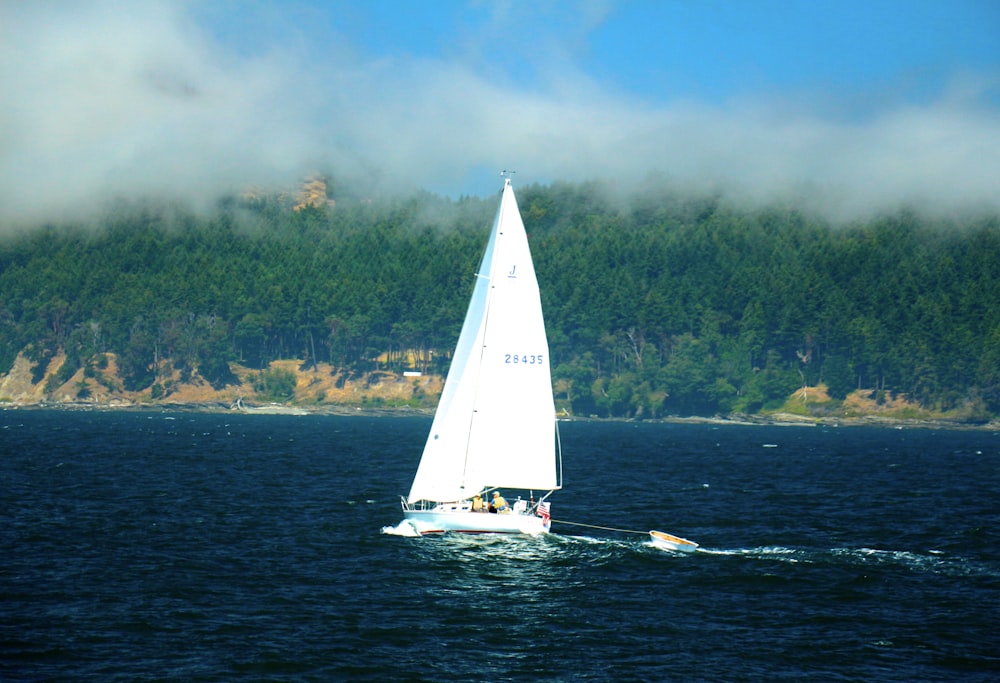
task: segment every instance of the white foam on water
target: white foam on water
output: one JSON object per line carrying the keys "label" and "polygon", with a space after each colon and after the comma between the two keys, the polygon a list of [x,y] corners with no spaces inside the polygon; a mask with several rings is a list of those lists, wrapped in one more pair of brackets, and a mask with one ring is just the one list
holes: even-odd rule
{"label": "white foam on water", "polygon": [[763,546],[752,548],[719,549],[698,548],[696,552],[712,555],[739,556],[761,560],[768,560],[798,564],[846,563],[858,565],[894,566],[918,573],[925,573],[955,576],[1000,576],[1000,570],[994,563],[986,563],[959,556],[954,556],[937,549],[921,552],[863,547],[854,548],[844,547],[824,549],[810,548],[791,548],[779,546]]}
{"label": "white foam on water", "polygon": [[418,537],[421,535],[408,520],[403,520],[398,525],[382,527],[381,532],[383,534],[410,537]]}
{"label": "white foam on water", "polygon": [[862,547],[860,548],[835,548],[828,551],[833,555],[860,564],[870,564],[901,567],[919,573],[927,573],[954,576],[1000,576],[1000,570],[994,563],[985,563],[960,556],[951,555],[941,550],[933,549],[923,552]]}

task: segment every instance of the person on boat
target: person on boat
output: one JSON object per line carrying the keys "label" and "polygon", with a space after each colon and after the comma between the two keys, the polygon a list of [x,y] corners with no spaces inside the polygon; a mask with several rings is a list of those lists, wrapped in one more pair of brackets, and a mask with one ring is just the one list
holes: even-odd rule
{"label": "person on boat", "polygon": [[477,493],[472,500],[472,512],[484,512],[486,511],[482,497]]}
{"label": "person on boat", "polygon": [[508,512],[510,508],[505,499],[500,495],[499,491],[494,491],[493,495],[492,508],[495,512]]}

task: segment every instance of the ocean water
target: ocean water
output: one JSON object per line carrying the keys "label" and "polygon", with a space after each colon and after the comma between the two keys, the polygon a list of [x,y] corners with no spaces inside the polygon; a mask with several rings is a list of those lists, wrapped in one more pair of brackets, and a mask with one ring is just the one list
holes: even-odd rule
{"label": "ocean water", "polygon": [[[426,418],[0,410],[0,680],[11,681],[993,681],[1000,676],[1000,433],[917,429],[764,427],[583,422],[561,423],[566,487],[552,497],[555,533],[540,538],[470,537],[408,538],[381,532],[401,522],[398,497],[407,491],[430,421]],[[643,532],[656,528],[698,541],[702,550],[686,556],[652,548]]]}

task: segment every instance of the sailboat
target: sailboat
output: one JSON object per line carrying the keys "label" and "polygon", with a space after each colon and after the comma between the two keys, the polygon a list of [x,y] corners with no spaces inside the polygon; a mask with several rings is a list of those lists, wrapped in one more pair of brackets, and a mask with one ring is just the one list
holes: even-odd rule
{"label": "sailboat", "polygon": [[[550,359],[537,280],[525,230],[508,174],[485,251],[475,278],[471,298],[435,416],[408,496],[401,501],[405,519],[419,535],[448,532],[534,534],[547,533],[552,522],[548,496],[562,487],[561,454],[551,381]],[[495,512],[482,502],[499,499],[508,504]]]}

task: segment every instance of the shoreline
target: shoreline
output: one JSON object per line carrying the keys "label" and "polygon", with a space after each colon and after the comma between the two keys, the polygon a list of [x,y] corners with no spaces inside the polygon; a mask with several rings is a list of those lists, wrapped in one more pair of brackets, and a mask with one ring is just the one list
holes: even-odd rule
{"label": "shoreline", "polygon": [[[314,416],[318,415],[384,417],[433,417],[435,409],[404,406],[396,407],[361,406],[348,404],[313,406],[274,404],[255,405],[235,408],[219,402],[109,403],[42,403],[10,402],[0,404],[0,411],[38,410],[74,412],[140,412],[269,415]],[[556,416],[559,422],[617,422],[679,424],[711,424],[732,426],[811,427],[866,427],[904,429],[933,429],[979,431],[1000,431],[1000,419],[984,423],[963,422],[939,419],[913,419],[866,415],[847,417],[811,417],[782,413],[767,415],[736,414],[725,416],[670,416],[646,419],[588,416]]]}

